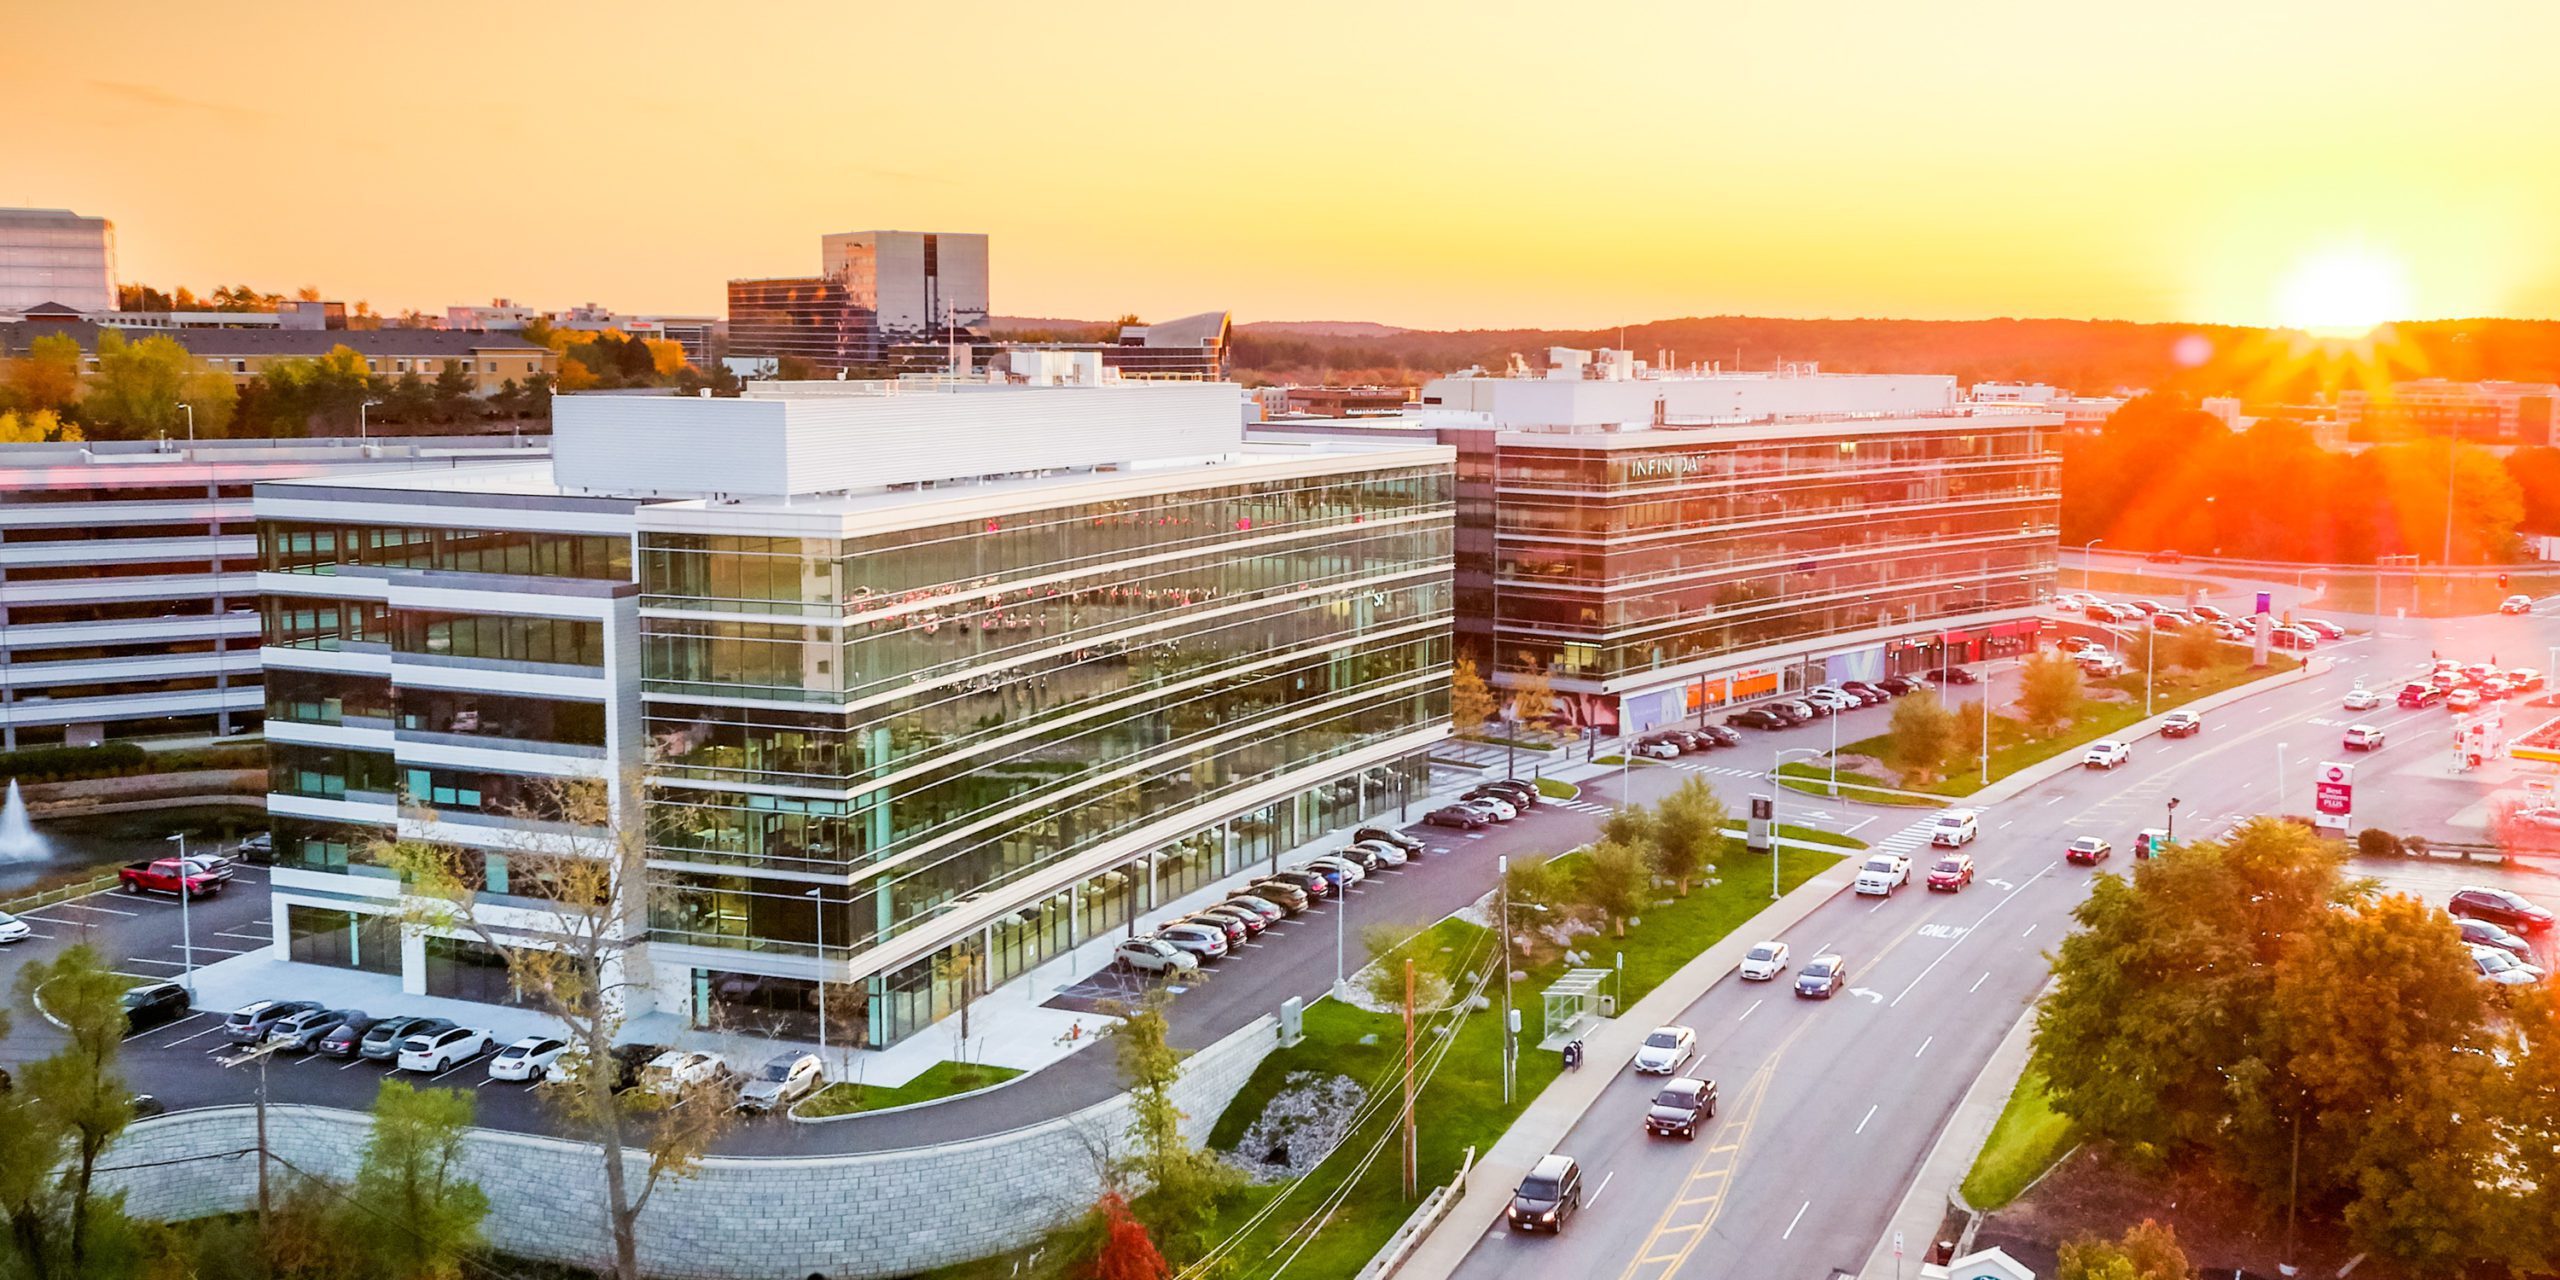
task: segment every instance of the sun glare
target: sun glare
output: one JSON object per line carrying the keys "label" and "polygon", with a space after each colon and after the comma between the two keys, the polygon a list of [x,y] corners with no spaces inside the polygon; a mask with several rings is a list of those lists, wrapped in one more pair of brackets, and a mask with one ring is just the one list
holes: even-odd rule
{"label": "sun glare", "polygon": [[2279,324],[2326,336],[2361,336],[2384,323],[2407,318],[2410,295],[2404,271],[2396,260],[2361,246],[2327,248],[2302,258],[2283,282],[2275,302]]}

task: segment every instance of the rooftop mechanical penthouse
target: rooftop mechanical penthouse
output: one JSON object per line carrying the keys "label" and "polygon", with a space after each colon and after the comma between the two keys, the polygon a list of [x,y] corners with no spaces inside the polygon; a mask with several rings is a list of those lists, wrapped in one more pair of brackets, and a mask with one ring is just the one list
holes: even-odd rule
{"label": "rooftop mechanical penthouse", "polygon": [[813,1037],[822,976],[836,1034],[876,1047],[904,1038],[956,1008],[964,983],[983,991],[1320,833],[1389,811],[1424,789],[1427,747],[1444,734],[1451,659],[1452,450],[1427,442],[1246,442],[1232,384],[1111,382],[1086,361],[1080,385],[766,383],[742,400],[564,397],[555,410],[556,464],[260,489],[272,657],[338,692],[339,722],[289,726],[277,735],[278,924],[314,962],[396,967],[411,989],[470,995],[491,967],[464,939],[386,940],[378,916],[393,886],[360,862],[363,830],[405,823],[400,797],[434,807],[432,836],[490,850],[492,911],[505,907],[503,801],[536,776],[639,777],[648,848],[644,964],[659,1008],[707,1024]]}

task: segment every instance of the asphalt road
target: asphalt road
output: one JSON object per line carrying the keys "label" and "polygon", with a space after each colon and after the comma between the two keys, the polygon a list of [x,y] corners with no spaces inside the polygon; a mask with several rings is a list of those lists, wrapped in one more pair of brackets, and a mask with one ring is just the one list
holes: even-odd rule
{"label": "asphalt road", "polygon": [[[2123,870],[2137,829],[2164,824],[2167,799],[2178,796],[2181,836],[2210,837],[2252,813],[2310,811],[2310,766],[2340,757],[2340,729],[2352,720],[2390,728],[2386,748],[2358,758],[2358,824],[2421,829],[2480,793],[2479,783],[2442,776],[2451,719],[2443,710],[2343,713],[2339,700],[2357,679],[2386,693],[2433,652],[2533,666],[2560,633],[2547,616],[2399,625],[2423,635],[2325,645],[2335,670],[2243,701],[2209,717],[2205,733],[2185,741],[2139,740],[2129,764],[2112,771],[2073,770],[1985,811],[1976,845],[1977,884],[1955,895],[1911,887],[1886,900],[1843,895],[1815,911],[1787,937],[1797,964],[1826,949],[1847,958],[1853,990],[1829,1001],[1797,999],[1789,982],[1720,981],[1678,1019],[1698,1032],[1699,1056],[1683,1072],[1716,1080],[1723,1100],[1717,1121],[1693,1142],[1648,1137],[1640,1121],[1659,1079],[1599,1061],[1583,1068],[1623,1073],[1559,1148],[1585,1165],[1586,1206],[1558,1237],[1517,1235],[1498,1225],[1467,1257],[1461,1276],[1824,1277],[1858,1272],[1937,1134],[2002,1037],[2047,981],[2047,949],[2065,932],[2094,872],[2063,863],[2062,847],[2080,833],[2108,837],[2119,851],[2106,870]],[[1628,780],[1642,801],[1691,773],[1709,778],[1733,803],[1765,785],[1722,771],[1760,768],[1789,735],[1780,732],[1698,761],[1638,770]],[[2357,869],[2438,903],[2460,883],[2503,882],[2550,901],[2551,877],[2442,864],[2396,863]],[[1872,842],[1915,821],[1915,813],[1821,800],[1811,803]],[[1881,729],[1883,710],[1851,713],[1860,735]],[[2281,745],[2291,772],[2279,807],[2276,768]],[[1819,726],[1792,731],[1808,742]]]}

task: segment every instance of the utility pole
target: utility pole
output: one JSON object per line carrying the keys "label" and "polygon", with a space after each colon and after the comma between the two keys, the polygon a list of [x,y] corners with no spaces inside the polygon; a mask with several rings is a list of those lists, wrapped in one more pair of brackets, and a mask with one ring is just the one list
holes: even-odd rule
{"label": "utility pole", "polygon": [[1508,857],[1504,855],[1497,858],[1498,888],[1498,930],[1501,936],[1502,996],[1501,1016],[1503,1100],[1507,1107],[1514,1099],[1514,1049],[1511,1022],[1512,1012],[1511,967],[1509,955],[1510,919],[1508,911]]}
{"label": "utility pole", "polygon": [[818,1043],[822,1062],[827,1054],[828,1016],[826,997],[827,973],[823,928],[824,922],[824,901],[821,887],[812,887],[805,895],[813,900],[818,968],[817,995]]}
{"label": "utility pole", "polygon": [[178,873],[176,877],[181,908],[183,976],[182,982],[192,1003],[195,993],[192,980],[193,965],[190,901],[194,895],[191,888],[191,864],[187,859],[186,836],[182,830],[169,837],[178,847]]}
{"label": "utility pole", "polygon": [[1418,1149],[1415,1126],[1415,1018],[1416,964],[1409,956],[1405,962],[1404,1026],[1403,1178],[1405,1198],[1410,1202],[1418,1194]]}

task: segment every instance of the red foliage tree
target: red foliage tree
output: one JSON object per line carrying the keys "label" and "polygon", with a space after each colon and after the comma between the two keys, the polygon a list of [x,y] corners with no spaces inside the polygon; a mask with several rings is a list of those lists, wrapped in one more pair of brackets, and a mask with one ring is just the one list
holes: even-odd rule
{"label": "red foliage tree", "polygon": [[1145,1227],[1131,1212],[1123,1197],[1116,1192],[1106,1192],[1096,1207],[1104,1221],[1102,1242],[1093,1262],[1091,1273],[1093,1280],[1167,1280],[1172,1269],[1154,1244]]}

